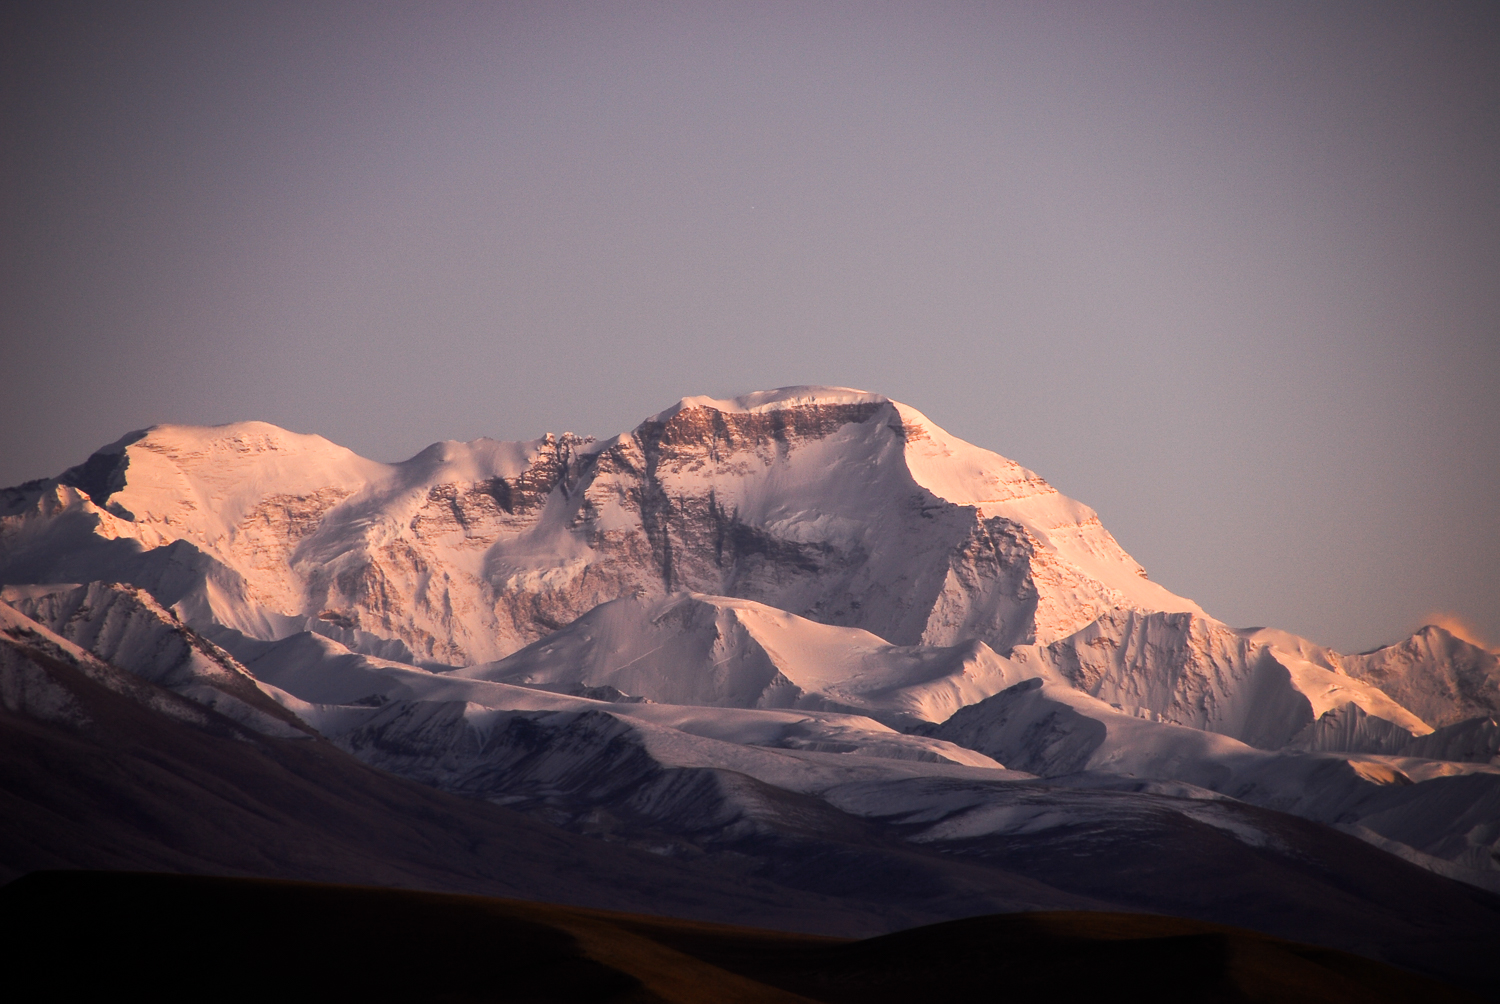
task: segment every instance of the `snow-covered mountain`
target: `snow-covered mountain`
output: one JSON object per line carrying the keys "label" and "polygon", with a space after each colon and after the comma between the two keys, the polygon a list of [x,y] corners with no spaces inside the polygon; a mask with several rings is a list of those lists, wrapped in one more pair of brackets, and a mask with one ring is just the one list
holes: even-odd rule
{"label": "snow-covered mountain", "polygon": [[1336,667],[1351,677],[1373,684],[1436,727],[1452,725],[1465,720],[1500,715],[1500,656],[1461,639],[1439,626],[1428,625],[1401,643],[1363,654],[1339,657]]}
{"label": "snow-covered mountain", "polygon": [[1231,736],[1258,747],[1274,750],[1319,730],[1323,716],[1353,707],[1366,716],[1386,721],[1409,738],[1431,732],[1431,727],[1376,687],[1339,671],[1335,664],[1319,664],[1304,658],[1305,646],[1294,646],[1291,638],[1236,630],[1205,616],[1116,610],[1061,641],[1012,653],[1016,661],[1049,667],[1074,687],[1128,713]]}
{"label": "snow-covered mountain", "polygon": [[1373,654],[1343,655],[1275,629],[1234,629],[1149,580],[1090,511],[1017,464],[951,436],[911,407],[862,391],[797,386],[730,399],[688,398],[610,440],[550,435],[525,443],[438,443],[399,465],[371,462],[323,439],[252,422],[212,428],[161,426],[126,436],[60,476],[0,492],[0,578],[9,615],[263,734],[321,734],[372,765],[458,793],[511,804],[586,831],[606,804],[637,830],[695,842],[737,818],[789,832],[799,818],[858,818],[916,841],[968,840],[1009,831],[1016,798],[1080,821],[1085,791],[1151,799],[1225,832],[1261,832],[1219,816],[1244,802],[1338,826],[1427,868],[1487,887],[1500,880],[1500,669],[1494,655],[1433,628]]}
{"label": "snow-covered mountain", "polygon": [[[459,665],[498,659],[572,621],[600,603],[630,595],[650,600],[684,590],[756,600],[823,623],[863,628],[896,645],[953,645],[976,637],[1002,653],[1014,645],[1062,639],[1110,609],[1198,611],[1196,605],[1151,583],[1089,510],[1017,464],[952,437],[914,410],[879,396],[846,390],[794,388],[723,401],[692,397],[603,443],[553,435],[527,443],[441,443],[396,466],[370,462],[322,439],[249,422],[209,429],[161,426],[125,437],[58,478],[6,491],[0,539],[7,581],[78,574],[89,564],[130,570],[127,581],[155,578],[192,617],[269,639],[312,627],[375,654]],[[175,543],[192,549],[194,582],[156,553]]]}

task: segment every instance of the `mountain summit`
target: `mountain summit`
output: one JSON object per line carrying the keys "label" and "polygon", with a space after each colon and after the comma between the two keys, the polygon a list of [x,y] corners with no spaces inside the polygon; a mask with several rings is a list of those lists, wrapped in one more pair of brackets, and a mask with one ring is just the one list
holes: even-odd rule
{"label": "mountain summit", "polygon": [[202,581],[173,600],[255,637],[277,637],[321,620],[357,646],[376,638],[398,643],[419,660],[458,666],[503,657],[606,601],[626,596],[649,599],[684,590],[756,600],[822,623],[866,629],[894,644],[950,645],[973,637],[999,651],[1063,638],[1111,610],[1200,612],[1198,606],[1150,582],[1089,509],[1014,462],[953,437],[914,409],[875,394],[840,388],[791,387],[724,400],[691,397],[604,442],[552,435],[528,442],[437,443],[400,465],[377,464],[324,440],[253,422],[206,428],[159,426],[124,438],[56,480],[9,490],[5,510],[14,526],[67,512],[92,521],[98,538],[137,541],[146,552],[181,541],[206,557]]}

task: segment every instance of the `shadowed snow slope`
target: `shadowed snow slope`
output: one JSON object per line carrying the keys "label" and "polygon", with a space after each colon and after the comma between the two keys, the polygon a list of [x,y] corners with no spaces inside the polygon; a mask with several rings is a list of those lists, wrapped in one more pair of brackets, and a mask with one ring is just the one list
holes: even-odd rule
{"label": "shadowed snow slope", "polygon": [[1491,717],[1480,717],[1456,723],[1414,740],[1400,751],[1408,755],[1440,760],[1460,762],[1495,763],[1500,762],[1500,722]]}
{"label": "shadowed snow slope", "polygon": [[1412,757],[1264,751],[1199,729],[1151,721],[1122,712],[1072,688],[1033,679],[964,709],[941,725],[924,727],[921,733],[989,754],[1012,768],[1048,777],[1086,772],[1185,783],[1251,803],[1329,823],[1356,824],[1446,864],[1437,871],[1500,891],[1500,872],[1494,865],[1500,846],[1500,767],[1435,761]]}
{"label": "shadowed snow slope", "polygon": [[143,590],[113,583],[93,583],[86,586],[25,586],[0,589],[0,601],[101,659],[215,711],[259,733],[300,739],[312,730],[269,695],[262,684],[226,652],[183,626]]}
{"label": "shadowed snow slope", "polygon": [[733,707],[789,707],[851,710],[894,721],[937,721],[1024,678],[1016,666],[977,640],[950,647],[894,646],[868,631],[820,624],[753,601],[681,592],[655,601],[624,599],[603,604],[558,632],[501,661],[457,671],[463,677],[564,688],[608,686],[658,702]]}
{"label": "shadowed snow slope", "polygon": [[1199,614],[1115,611],[1050,646],[1020,646],[1006,659],[978,640],[949,647],[893,646],[867,631],[819,624],[752,601],[695,594],[678,594],[653,601],[626,599],[603,604],[567,627],[499,662],[458,670],[459,676],[563,689],[605,686],[660,702],[738,707],[788,707],[856,710],[899,726],[939,721],[1022,680],[1038,676],[1074,687],[1130,714],[1231,736],[1255,746],[1395,752],[1429,727],[1373,686],[1262,643]]}

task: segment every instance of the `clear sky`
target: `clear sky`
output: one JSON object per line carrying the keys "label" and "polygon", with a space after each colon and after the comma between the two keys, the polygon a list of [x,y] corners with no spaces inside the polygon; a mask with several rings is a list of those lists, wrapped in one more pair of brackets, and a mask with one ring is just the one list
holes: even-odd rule
{"label": "clear sky", "polygon": [[56,474],[127,431],[160,422],[211,424],[253,418],[324,436],[378,460],[403,459],[435,439],[532,438],[548,430],[613,435],[683,396],[819,382],[876,390],[913,405],[959,436],[1018,460],[1090,506],[1155,579],[1234,625],[1274,624],[1349,651],[1395,640],[1436,612],[1462,617],[1494,645],[1500,634],[1500,3],[671,3],[11,4],[1,18],[0,248],[0,485]]}

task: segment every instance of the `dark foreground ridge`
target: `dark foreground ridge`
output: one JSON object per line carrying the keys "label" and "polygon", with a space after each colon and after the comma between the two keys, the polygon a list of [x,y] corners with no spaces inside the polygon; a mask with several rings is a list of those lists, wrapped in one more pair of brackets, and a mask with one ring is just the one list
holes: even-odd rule
{"label": "dark foreground ridge", "polygon": [[[376,770],[320,738],[278,739],[246,731],[227,719],[114,667],[83,664],[23,633],[0,636],[0,670],[9,667],[20,703],[0,712],[0,881],[47,870],[167,872],[389,887],[491,896],[855,938],[963,918],[1040,911],[1168,915],[1262,931],[1285,940],[1354,952],[1483,993],[1495,985],[1494,945],[1500,944],[1500,897],[1432,875],[1343,834],[1300,819],[1242,807],[1287,848],[1249,846],[1213,826],[1184,823],[1179,813],[1133,821],[1125,813],[1105,824],[927,848],[788,792],[762,791],[763,816],[779,824],[714,850],[684,849],[673,833],[586,836],[481,800],[460,797]],[[731,772],[678,772],[682,784],[755,784]],[[405,922],[378,932],[377,940],[396,954],[419,932]],[[185,958],[165,939],[154,953],[168,968]],[[459,966],[490,971],[492,945]],[[1056,801],[1074,796],[1060,789],[1035,795]]]}
{"label": "dark foreground ridge", "polygon": [[32,873],[0,889],[0,940],[11,954],[11,977],[62,999],[140,995],[156,999],[377,1001],[382,1000],[625,1002],[910,1002],[926,1000],[1067,1000],[1144,995],[1154,1000],[1317,1002],[1473,1001],[1465,992],[1369,959],[1219,925],[1141,914],[1054,912],[975,917],[857,941],[509,900],[367,887],[161,874],[75,871]]}

